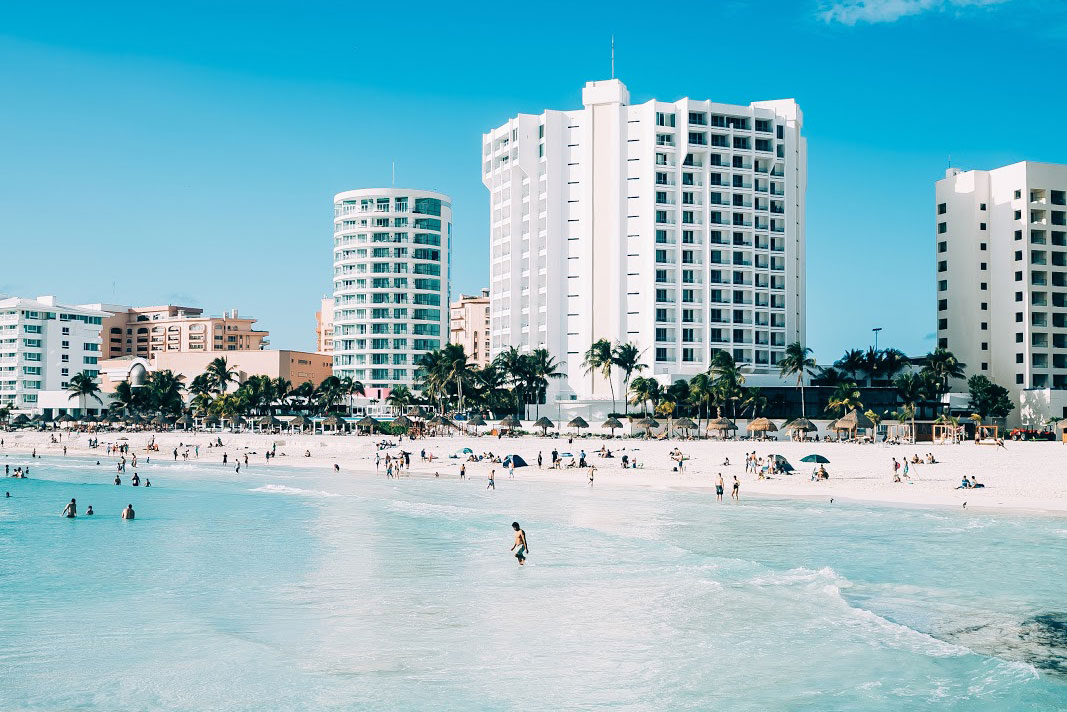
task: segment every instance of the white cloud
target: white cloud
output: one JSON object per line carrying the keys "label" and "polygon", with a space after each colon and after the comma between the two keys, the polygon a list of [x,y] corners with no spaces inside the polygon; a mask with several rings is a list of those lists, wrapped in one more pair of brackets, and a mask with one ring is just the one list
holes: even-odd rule
{"label": "white cloud", "polygon": [[904,17],[918,15],[925,12],[997,5],[1010,0],[839,0],[823,8],[818,15],[827,22],[834,22],[852,26],[861,23],[892,23]]}

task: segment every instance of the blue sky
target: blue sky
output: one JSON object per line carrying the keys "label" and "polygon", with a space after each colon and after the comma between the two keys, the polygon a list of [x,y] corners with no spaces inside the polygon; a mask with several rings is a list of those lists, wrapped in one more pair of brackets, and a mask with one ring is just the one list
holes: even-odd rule
{"label": "blue sky", "polygon": [[1017,0],[908,0],[649,3],[425,4],[190,2],[180,3],[4,3],[0,9],[0,293],[140,304],[185,303],[216,313],[234,307],[259,318],[277,348],[312,348],[318,298],[330,289],[332,195],[339,190],[388,185],[394,159],[398,185],[444,191],[454,196],[454,293],[477,291],[487,281],[487,196],[479,177],[479,135],[517,113],[579,106],[581,85],[609,74],[609,37],[616,36],[616,71],[636,101],[690,97],[729,102],[795,97],[804,111],[809,149],[808,225],[808,340],[821,362],[870,343],[872,326],[883,326],[880,343],[922,353],[933,346],[932,186],[948,165],[984,169],[1024,159],[1067,163],[1063,47],[1067,41],[1067,4]]}

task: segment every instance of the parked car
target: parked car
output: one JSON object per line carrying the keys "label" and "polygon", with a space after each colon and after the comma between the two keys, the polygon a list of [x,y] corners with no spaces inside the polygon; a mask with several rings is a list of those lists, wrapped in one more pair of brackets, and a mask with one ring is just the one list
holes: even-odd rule
{"label": "parked car", "polygon": [[1012,440],[1031,440],[1052,441],[1056,439],[1056,435],[1054,430],[1048,429],[1016,428],[1010,431],[1009,436]]}

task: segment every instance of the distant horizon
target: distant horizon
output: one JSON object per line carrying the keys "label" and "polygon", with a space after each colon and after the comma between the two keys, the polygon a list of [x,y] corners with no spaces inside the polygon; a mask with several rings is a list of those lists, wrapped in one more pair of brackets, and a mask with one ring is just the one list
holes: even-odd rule
{"label": "distant horizon", "polygon": [[[0,230],[7,269],[0,273],[0,294],[30,298],[52,294],[65,304],[179,305],[215,315],[234,308],[256,319],[276,348],[315,351],[315,313],[331,289],[332,196],[347,190],[391,185],[445,192],[454,204],[452,299],[488,286],[488,193],[480,183],[480,135],[518,114],[580,107],[583,84],[610,75],[610,37],[615,36],[615,75],[630,88],[633,103],[689,97],[739,104],[794,97],[804,114],[809,154],[807,204],[807,344],[826,365],[850,348],[868,348],[880,326],[879,345],[921,356],[934,348],[934,185],[949,167],[986,170],[1021,161],[1067,164],[1067,139],[1042,127],[1067,108],[1067,97],[1019,86],[1020,68],[1007,62],[978,64],[944,47],[1009,46],[1026,41],[1028,74],[1051,77],[1067,26],[1067,6],[1042,6],[1031,0],[964,0],[762,3],[727,2],[689,11],[691,23],[720,26],[714,49],[680,42],[666,65],[661,46],[636,19],[639,5],[622,5],[613,25],[604,24],[601,6],[566,7],[571,22],[518,27],[499,40],[484,9],[470,5],[444,12],[430,5],[413,8],[408,28],[422,39],[397,53],[391,34],[336,36],[337,22],[351,22],[351,10],[323,2],[260,9],[256,14],[193,0],[180,11],[122,3],[105,11],[72,3],[0,8],[0,61],[19,70],[0,79],[9,110],[0,116],[0,140],[7,168],[0,180]],[[759,52],[748,34],[728,30],[764,25],[771,16],[778,30]],[[536,45],[538,62],[518,62],[510,47]],[[574,27],[587,29],[575,43]]]}

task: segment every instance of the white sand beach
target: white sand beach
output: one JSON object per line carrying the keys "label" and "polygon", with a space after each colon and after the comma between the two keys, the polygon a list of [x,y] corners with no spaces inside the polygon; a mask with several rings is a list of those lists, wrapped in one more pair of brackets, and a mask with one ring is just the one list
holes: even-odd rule
{"label": "white sand beach", "polygon": [[[51,432],[5,432],[0,458],[12,466],[30,463],[27,453],[61,457],[65,445],[69,456],[91,455],[111,466],[115,457],[106,457],[106,445],[124,437],[140,459],[172,461],[174,448],[198,445],[200,462],[221,462],[224,451],[232,465],[248,451],[251,469],[282,466],[330,469],[338,463],[341,477],[385,476],[375,468],[376,443],[385,439],[397,445],[379,452],[383,455],[403,449],[412,453],[412,465],[404,476],[458,478],[461,459],[448,456],[468,446],[476,453],[518,454],[530,464],[517,470],[516,477],[528,481],[587,483],[588,473],[579,469],[548,469],[552,449],[577,456],[584,447],[588,462],[596,467],[594,487],[702,488],[713,491],[716,475],[721,472],[729,490],[734,474],[741,480],[741,497],[792,496],[875,502],[915,506],[958,507],[993,510],[1027,510],[1067,513],[1067,446],[1057,442],[1008,442],[1004,448],[966,443],[955,445],[877,445],[789,442],[656,440],[581,438],[569,445],[567,437],[437,437],[401,442],[396,438],[343,435],[274,435],[251,433],[99,433],[100,448],[89,450],[87,433],[64,433],[59,443],[51,443]],[[792,475],[777,475],[763,480],[744,470],[744,454],[754,451],[763,459],[772,453],[784,456],[796,469]],[[924,457],[931,452],[939,463],[910,465],[910,480],[893,482],[892,458]],[[484,480],[495,467],[499,483],[508,477],[502,465],[488,462],[467,463],[467,477]],[[813,482],[810,477],[814,466],[800,459],[815,452],[829,459],[830,480]],[[682,473],[674,471],[670,453],[677,447],[688,458]],[[976,476],[985,488],[966,490],[956,489],[964,475]],[[622,469],[622,455],[638,458],[639,469]],[[31,465],[31,476],[47,477],[46,463]],[[276,443],[278,457],[265,464],[264,452]],[[598,457],[599,449],[605,445],[614,453],[612,458]],[[154,439],[160,451],[148,453],[145,446]],[[420,459],[422,449],[435,456],[433,462]],[[224,448],[207,447],[221,436]],[[536,464],[539,451],[545,464],[540,470]]]}

